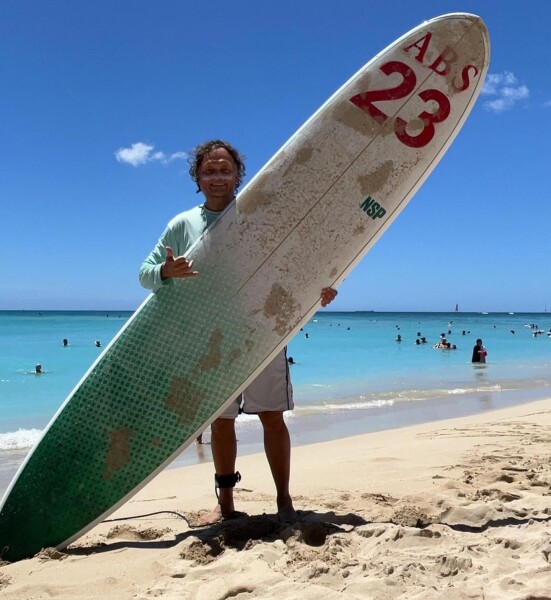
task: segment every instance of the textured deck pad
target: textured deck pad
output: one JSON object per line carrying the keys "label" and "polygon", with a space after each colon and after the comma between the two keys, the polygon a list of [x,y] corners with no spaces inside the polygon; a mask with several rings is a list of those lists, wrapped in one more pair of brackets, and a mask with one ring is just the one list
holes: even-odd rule
{"label": "textured deck pad", "polygon": [[116,509],[174,458],[249,383],[317,309],[321,288],[338,285],[393,221],[437,163],[464,122],[480,90],[488,67],[489,45],[485,25],[474,15],[454,14],[429,21],[401,38],[370,62],[325,103],[256,176],[234,202],[188,253],[201,275],[193,279],[173,281],[148,298],[87,373],[58,412],[10,486],[0,510],[0,551],[5,561],[27,557],[47,546],[65,546]]}

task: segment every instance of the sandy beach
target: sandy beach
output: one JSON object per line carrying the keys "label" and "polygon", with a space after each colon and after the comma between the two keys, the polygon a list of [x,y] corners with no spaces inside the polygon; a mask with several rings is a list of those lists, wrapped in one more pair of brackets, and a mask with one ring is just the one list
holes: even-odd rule
{"label": "sandy beach", "polygon": [[263,598],[340,599],[482,599],[541,600],[551,598],[551,399],[502,410],[294,448],[292,468],[292,490],[300,519],[294,524],[280,524],[275,516],[273,483],[263,453],[238,459],[238,468],[244,477],[236,489],[236,507],[247,514],[210,527],[195,527],[201,512],[214,506],[212,463],[166,470],[113,515],[61,553],[47,549],[31,559],[0,566],[0,594],[4,599],[89,598],[143,599],[156,598],[211,600]]}

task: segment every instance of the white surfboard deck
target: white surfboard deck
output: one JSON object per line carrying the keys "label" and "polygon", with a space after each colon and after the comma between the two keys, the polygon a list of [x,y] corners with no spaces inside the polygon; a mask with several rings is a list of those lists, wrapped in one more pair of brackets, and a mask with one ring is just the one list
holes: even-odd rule
{"label": "white surfboard deck", "polygon": [[481,89],[489,62],[489,37],[480,17],[453,13],[428,21],[406,34],[374,58],[335,93],[274,156],[188,253],[201,276],[177,281],[150,295],[70,394],[19,471],[0,505],[0,546],[5,560],[18,560],[48,546],[65,547],[126,502],[193,441],[256,376],[318,309],[321,288],[338,286],[395,219],[444,154],[465,121]]}

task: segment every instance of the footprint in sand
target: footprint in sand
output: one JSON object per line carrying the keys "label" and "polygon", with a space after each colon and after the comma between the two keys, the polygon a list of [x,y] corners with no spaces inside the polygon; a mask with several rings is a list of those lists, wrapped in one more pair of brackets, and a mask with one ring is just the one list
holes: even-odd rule
{"label": "footprint in sand", "polygon": [[153,528],[149,528],[142,530],[136,528],[128,525],[118,525],[110,530],[107,534],[107,539],[120,539],[136,541],[150,541],[158,539],[170,531],[169,529],[159,530]]}
{"label": "footprint in sand", "polygon": [[509,492],[505,491],[495,488],[482,488],[484,489],[479,489],[473,494],[472,499],[475,501],[480,500],[484,500],[488,501],[493,500],[498,500],[504,502],[510,502],[521,499],[522,495]]}
{"label": "footprint in sand", "polygon": [[470,557],[446,556],[442,556],[439,561],[438,570],[439,574],[444,577],[455,576],[460,572],[464,572],[470,570],[474,564]]}
{"label": "footprint in sand", "polygon": [[206,565],[214,561],[225,552],[225,548],[218,538],[213,538],[207,541],[203,541],[195,537],[191,537],[184,541],[181,545],[180,559],[189,560],[196,565]]}

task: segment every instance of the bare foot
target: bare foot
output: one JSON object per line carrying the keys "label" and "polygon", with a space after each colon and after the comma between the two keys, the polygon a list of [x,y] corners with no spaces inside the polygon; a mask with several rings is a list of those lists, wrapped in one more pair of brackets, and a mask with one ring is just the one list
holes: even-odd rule
{"label": "bare foot", "polygon": [[278,509],[277,516],[279,521],[283,523],[295,523],[299,518],[298,514],[295,510],[292,505],[286,506]]}
{"label": "bare foot", "polygon": [[247,514],[233,510],[233,508],[227,512],[223,509],[219,503],[212,511],[202,516],[198,521],[198,525],[212,525],[220,522],[224,520],[229,519],[245,516]]}
{"label": "bare foot", "polygon": [[218,523],[223,520],[223,516],[221,507],[218,503],[215,508],[211,511],[200,518],[198,522],[199,525],[212,525]]}

